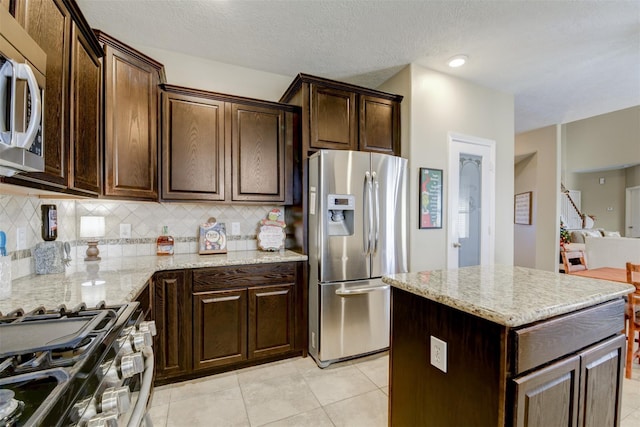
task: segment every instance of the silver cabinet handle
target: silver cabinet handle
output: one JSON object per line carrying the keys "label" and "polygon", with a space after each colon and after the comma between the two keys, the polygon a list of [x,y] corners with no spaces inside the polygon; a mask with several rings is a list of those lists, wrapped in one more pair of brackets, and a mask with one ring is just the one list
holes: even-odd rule
{"label": "silver cabinet handle", "polygon": [[453,243],[453,247],[455,248],[459,248],[462,247],[462,244],[458,242],[454,242],[456,243]]}
{"label": "silver cabinet handle", "polygon": [[385,286],[379,286],[363,288],[349,289],[339,289],[335,291],[335,295],[344,296],[364,294],[373,292],[387,290],[391,286],[387,285]]}

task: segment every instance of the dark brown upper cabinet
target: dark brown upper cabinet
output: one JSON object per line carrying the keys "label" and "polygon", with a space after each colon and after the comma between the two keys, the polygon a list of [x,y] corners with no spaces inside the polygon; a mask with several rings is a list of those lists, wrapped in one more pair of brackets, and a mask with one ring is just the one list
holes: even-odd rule
{"label": "dark brown upper cabinet", "polygon": [[262,107],[233,103],[232,108],[231,133],[232,131],[231,147],[232,201],[251,201],[285,203],[290,203],[290,192],[284,186],[291,185],[292,177],[291,144],[287,145],[292,138],[291,112],[287,115],[285,110],[278,107]]}
{"label": "dark brown upper cabinet", "polygon": [[104,33],[96,31],[99,41],[103,44],[105,55],[103,62],[104,131],[104,196],[109,197],[142,200],[158,200],[158,146],[159,84],[165,81],[164,69],[163,65]]}
{"label": "dark brown upper cabinet", "polygon": [[162,198],[170,200],[200,200],[223,201],[225,196],[225,102],[202,96],[189,95],[175,91],[162,91]]}
{"label": "dark brown upper cabinet", "polygon": [[100,132],[101,111],[100,106],[102,83],[100,69],[100,61],[91,48],[87,38],[74,23],[72,27],[72,46],[70,106],[70,142],[69,161],[71,166],[69,170],[69,186],[74,189],[96,195],[100,194],[101,190],[102,152]]}
{"label": "dark brown upper cabinet", "polygon": [[293,145],[298,133],[295,124],[298,109],[292,106],[170,85],[162,85],[162,187],[161,192],[163,200],[206,200],[226,202],[275,203],[291,203],[293,181]]}
{"label": "dark brown upper cabinet", "polygon": [[46,86],[43,104],[44,114],[43,140],[44,144],[45,170],[41,173],[23,173],[3,180],[11,183],[50,190],[82,195],[94,196],[99,194],[101,185],[101,142],[99,130],[100,104],[100,59],[102,51],[96,38],[73,0],[15,0],[9,9],[30,35],[47,54]]}
{"label": "dark brown upper cabinet", "polygon": [[290,85],[280,101],[301,107],[301,130],[303,159],[318,149],[336,149],[370,151],[400,156],[400,103],[404,97],[305,74],[299,74]]}

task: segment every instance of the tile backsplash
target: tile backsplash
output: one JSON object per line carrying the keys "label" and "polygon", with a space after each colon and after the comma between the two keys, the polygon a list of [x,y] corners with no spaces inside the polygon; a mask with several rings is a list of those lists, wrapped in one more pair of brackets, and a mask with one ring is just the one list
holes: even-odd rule
{"label": "tile backsplash", "polygon": [[[228,240],[228,251],[255,249],[257,244],[256,238],[258,222],[265,217],[270,210],[280,206],[220,205],[200,203],[165,203],[100,200],[76,200],[0,194],[0,230],[5,231],[7,238],[7,250],[12,258],[12,277],[17,278],[33,273],[33,262],[31,258],[31,249],[41,240],[41,204],[53,204],[57,205],[58,223],[58,241],[69,241],[73,249],[72,256],[83,257],[87,246],[79,236],[80,216],[94,215],[105,216],[105,236],[99,240],[100,257],[108,257],[142,255],[151,255],[155,253],[155,242],[164,225],[168,226],[169,234],[175,238],[175,253],[197,253],[197,241],[198,225],[213,217],[226,225]],[[131,239],[120,239],[120,224],[131,224]],[[18,249],[17,237],[19,228],[24,230],[26,238],[25,247]],[[240,234],[231,235],[231,222],[238,222],[240,226]]]}

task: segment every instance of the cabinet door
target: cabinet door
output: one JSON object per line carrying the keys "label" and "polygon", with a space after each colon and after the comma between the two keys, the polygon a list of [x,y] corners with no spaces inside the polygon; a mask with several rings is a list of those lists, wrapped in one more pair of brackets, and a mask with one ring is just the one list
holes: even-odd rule
{"label": "cabinet door", "polygon": [[580,380],[581,388],[579,419],[579,425],[583,427],[611,427],[620,425],[620,411],[622,396],[622,387],[624,363],[624,353],[626,340],[624,335],[620,335],[586,350],[581,355],[582,359]]}
{"label": "cabinet door", "polygon": [[99,195],[101,186],[101,142],[99,130],[101,89],[100,62],[89,46],[86,38],[77,27],[73,25],[72,34],[71,88],[70,93],[70,166],[69,175],[70,187],[94,195]]}
{"label": "cabinet door", "polygon": [[236,363],[247,359],[247,289],[238,290],[218,291],[199,293],[193,294],[194,325],[193,352],[194,370],[197,370]]}
{"label": "cabinet door", "polygon": [[224,145],[225,125],[224,102],[220,101],[163,93],[162,168],[162,198],[166,200],[224,200],[225,149]]}
{"label": "cabinet door", "polygon": [[580,357],[576,355],[514,380],[515,392],[514,426],[521,427],[577,426],[578,416],[579,381],[580,367]]}
{"label": "cabinet door", "polygon": [[191,310],[189,299],[191,293],[186,281],[185,271],[158,272],[154,277],[153,314],[156,322],[157,334],[155,338],[154,348],[156,368],[156,377],[165,378],[180,375],[188,372],[190,368],[191,350]]}
{"label": "cabinet door", "polygon": [[287,352],[294,350],[295,312],[294,297],[295,284],[249,288],[249,338],[248,342],[249,350],[249,358],[258,358]]}
{"label": "cabinet door", "polygon": [[287,162],[285,154],[287,150],[285,116],[285,112],[279,109],[237,104],[233,104],[231,125],[232,131],[231,149],[232,201],[254,201],[285,202],[286,193],[285,178],[287,168],[291,161]]}
{"label": "cabinet door", "polygon": [[395,154],[399,155],[400,147],[400,135],[399,131],[400,109],[398,102],[371,96],[361,95],[360,102],[359,150],[377,152],[394,155]]}
{"label": "cabinet door", "polygon": [[331,149],[357,150],[357,134],[358,128],[357,117],[356,94],[350,91],[329,88],[311,84],[311,117],[310,147],[320,149],[324,148]]}
{"label": "cabinet door", "polygon": [[43,105],[44,113],[44,127],[43,134],[45,161],[45,173],[32,173],[28,175],[63,187],[67,185],[68,138],[68,123],[67,119],[69,102],[68,90],[69,72],[71,18],[69,12],[61,0],[26,0],[24,4],[24,26],[26,30],[44,51],[47,55],[46,78],[46,87]]}
{"label": "cabinet door", "polygon": [[157,69],[135,56],[107,44],[105,50],[104,66],[105,126],[105,182],[104,195],[137,199],[157,200],[157,189],[157,129],[159,78]]}

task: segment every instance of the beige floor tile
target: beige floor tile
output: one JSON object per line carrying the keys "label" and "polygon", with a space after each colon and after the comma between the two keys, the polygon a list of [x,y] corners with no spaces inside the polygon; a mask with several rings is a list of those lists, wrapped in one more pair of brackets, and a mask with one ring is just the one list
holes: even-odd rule
{"label": "beige floor tile", "polygon": [[238,380],[236,372],[229,372],[216,375],[178,383],[172,386],[171,391],[171,402],[175,402],[181,400],[191,398],[197,395],[205,395],[214,392],[238,387]]}
{"label": "beige floor tile", "polygon": [[389,361],[388,356],[384,355],[379,357],[362,361],[355,362],[354,365],[379,387],[384,387],[388,385]]}
{"label": "beige floor tile", "polygon": [[387,396],[378,389],[371,392],[325,406],[324,408],[334,425],[338,427],[344,426],[347,427],[386,427],[388,421]]}
{"label": "beige floor tile", "polygon": [[173,401],[169,404],[167,427],[205,427],[214,426],[218,427],[229,426],[250,426],[239,386],[234,388],[199,395],[197,394],[192,394],[192,398]]}
{"label": "beige floor tile", "polygon": [[319,403],[300,374],[296,373],[292,375],[279,376],[262,381],[243,383],[241,388],[250,422],[252,426],[257,426],[296,415],[310,410],[319,407]]}
{"label": "beige floor tile", "polygon": [[319,368],[316,363],[312,357],[309,356],[305,358],[300,358],[294,361],[294,363],[298,369],[301,374],[305,375],[310,373],[331,371],[344,368],[353,364],[352,360],[349,360],[330,364],[327,368]]}
{"label": "beige floor tile", "polygon": [[153,392],[152,402],[152,406],[156,406],[165,405],[170,402],[171,391],[172,385],[166,385],[168,386],[154,387]]}
{"label": "beige floor tile", "polygon": [[293,361],[280,361],[272,363],[244,369],[237,371],[238,380],[241,385],[253,382],[258,382],[281,376],[293,375],[298,373],[298,370]]}
{"label": "beige floor tile", "polygon": [[168,403],[162,405],[152,406],[149,411],[149,415],[154,427],[165,427],[167,423],[167,420],[169,405]]}
{"label": "beige floor tile", "polygon": [[316,409],[306,412],[281,420],[267,424],[268,427],[333,427],[333,424],[328,416],[322,408],[316,408]]}
{"label": "beige floor tile", "polygon": [[305,380],[321,404],[326,405],[341,400],[356,396],[377,389],[377,386],[358,369],[355,366],[351,365],[339,369],[329,370],[325,370],[304,376]]}
{"label": "beige floor tile", "polygon": [[636,410],[631,413],[622,419],[620,426],[621,427],[636,427],[640,426],[640,410]]}

